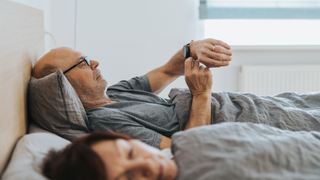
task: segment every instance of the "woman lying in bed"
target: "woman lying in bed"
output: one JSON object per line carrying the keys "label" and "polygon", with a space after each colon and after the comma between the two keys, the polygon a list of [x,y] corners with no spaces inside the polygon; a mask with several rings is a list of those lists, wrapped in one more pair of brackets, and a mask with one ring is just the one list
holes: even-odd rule
{"label": "woman lying in bed", "polygon": [[123,134],[101,132],[99,133],[94,133],[76,141],[70,146],[60,153],[50,152],[48,160],[44,168],[44,174],[52,179],[57,179],[61,180],[66,179],[86,179],[91,180],[96,179],[107,180],[121,180],[126,179],[130,180],[137,179],[148,179],[152,180],[163,179],[174,180],[177,175],[177,167],[173,159],[166,158],[161,153],[161,151],[153,147],[147,145],[138,140],[130,138],[130,137]]}
{"label": "woman lying in bed", "polygon": [[266,125],[247,123],[223,123],[218,125],[205,126],[174,134],[172,138],[171,150],[175,159],[165,156],[163,152],[139,141],[122,134],[101,132],[91,134],[75,141],[60,152],[51,151],[44,162],[43,173],[52,180],[58,179],[95,180],[136,180],[172,180],[221,179],[318,179],[320,175],[320,136],[320,132],[307,132],[303,131],[295,132],[283,130]]}

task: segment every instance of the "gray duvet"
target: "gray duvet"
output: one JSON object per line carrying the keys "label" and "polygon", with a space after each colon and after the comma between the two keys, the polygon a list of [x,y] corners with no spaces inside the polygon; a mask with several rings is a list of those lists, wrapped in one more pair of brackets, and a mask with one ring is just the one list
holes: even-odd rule
{"label": "gray duvet", "polygon": [[178,180],[261,180],[266,180],[270,179],[274,180],[295,179],[315,180],[320,178],[320,133],[315,131],[310,132],[302,131],[294,131],[283,130],[266,125],[250,123],[221,123],[223,124],[210,125],[179,132],[173,135],[171,148],[179,169]]}
{"label": "gray duvet", "polygon": [[[247,93],[221,92],[212,93],[211,106],[212,104],[212,124],[215,124],[225,122],[249,122],[265,124],[282,129],[294,131],[302,131],[300,130],[309,131],[320,131],[320,92],[310,93],[303,93],[299,94],[292,92],[287,92],[275,95],[276,96],[259,96]],[[172,99],[175,109],[177,113],[180,125],[180,130],[184,130],[189,118],[189,114],[192,100],[192,95],[188,89],[173,88],[169,94],[170,99]]]}

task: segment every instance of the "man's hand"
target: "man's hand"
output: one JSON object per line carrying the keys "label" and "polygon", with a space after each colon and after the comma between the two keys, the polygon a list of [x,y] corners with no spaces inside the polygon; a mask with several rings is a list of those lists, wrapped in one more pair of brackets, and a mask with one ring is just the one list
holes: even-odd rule
{"label": "man's hand", "polygon": [[195,59],[198,59],[201,63],[205,64],[207,68],[215,67],[228,66],[231,59],[232,54],[229,50],[232,48],[230,46],[222,41],[213,39],[206,39],[202,40],[196,41],[191,41],[189,46],[191,51],[189,55]]}
{"label": "man's hand", "polygon": [[185,80],[189,88],[189,89],[193,96],[205,95],[209,95],[209,97],[211,93],[212,81],[212,75],[210,69],[205,67],[202,64],[201,66],[198,60],[194,60],[192,59],[194,58],[190,57],[185,61]]}
{"label": "man's hand", "polygon": [[201,65],[198,60],[195,60],[191,57],[185,61],[185,80],[189,88],[189,89],[193,96],[191,108],[190,113],[189,120],[185,128],[185,130],[192,128],[211,124],[211,94],[212,80],[212,76],[211,71],[207,68]]}

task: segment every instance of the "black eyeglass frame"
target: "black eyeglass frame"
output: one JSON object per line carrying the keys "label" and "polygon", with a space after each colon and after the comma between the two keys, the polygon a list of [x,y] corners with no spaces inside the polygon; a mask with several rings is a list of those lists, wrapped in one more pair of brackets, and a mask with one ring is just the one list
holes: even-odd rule
{"label": "black eyeglass frame", "polygon": [[70,68],[63,72],[64,74],[71,70],[72,69],[80,64],[85,61],[88,66],[91,66],[90,60],[86,55],[83,60],[80,61],[76,64]]}

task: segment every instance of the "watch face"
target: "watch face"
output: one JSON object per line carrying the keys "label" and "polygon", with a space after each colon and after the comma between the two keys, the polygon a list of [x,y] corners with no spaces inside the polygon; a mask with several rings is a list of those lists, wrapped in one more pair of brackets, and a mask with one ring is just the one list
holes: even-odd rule
{"label": "watch face", "polygon": [[183,48],[183,56],[186,58],[190,57],[189,56],[189,48],[188,44],[186,45],[184,45]]}

